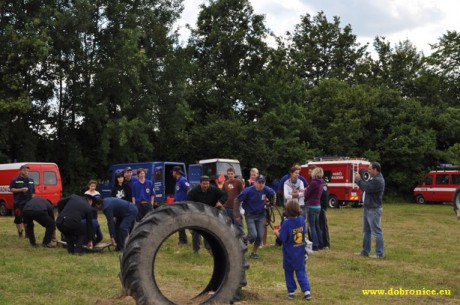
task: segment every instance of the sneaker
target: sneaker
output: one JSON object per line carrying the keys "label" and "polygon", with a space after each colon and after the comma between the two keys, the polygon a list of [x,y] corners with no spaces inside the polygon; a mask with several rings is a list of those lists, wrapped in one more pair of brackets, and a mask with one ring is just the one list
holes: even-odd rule
{"label": "sneaker", "polygon": [[295,292],[289,292],[288,295],[288,299],[294,299],[295,297]]}
{"label": "sneaker", "polygon": [[369,257],[369,254],[368,254],[361,252],[356,252],[358,253],[354,253],[354,255],[359,256]]}
{"label": "sneaker", "polygon": [[253,253],[250,254],[250,258],[255,259],[259,259],[259,255],[258,254],[253,252]]}
{"label": "sneaker", "polygon": [[48,244],[43,243],[42,246],[42,247],[49,248],[54,248],[54,245],[52,243],[48,243]]}
{"label": "sneaker", "polygon": [[310,291],[306,291],[305,290],[304,295],[303,299],[309,300],[308,301],[312,299],[312,297]]}
{"label": "sneaker", "polygon": [[385,257],[383,256],[375,255],[371,255],[368,257],[375,259],[382,259]]}

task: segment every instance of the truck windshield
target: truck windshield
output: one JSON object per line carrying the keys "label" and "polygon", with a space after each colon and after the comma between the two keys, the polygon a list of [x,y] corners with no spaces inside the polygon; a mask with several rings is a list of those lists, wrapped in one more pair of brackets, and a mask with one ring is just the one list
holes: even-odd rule
{"label": "truck windshield", "polygon": [[218,162],[216,163],[217,169],[217,173],[215,174],[219,174],[224,173],[226,176],[227,170],[228,168],[233,167],[235,170],[237,178],[238,177],[242,177],[242,175],[240,165],[239,163],[220,162]]}
{"label": "truck windshield", "polygon": [[227,174],[227,169],[231,167],[235,168],[236,176],[238,177],[242,177],[241,169],[239,163],[223,162],[216,162],[214,163],[207,163],[203,164],[203,175],[206,175],[210,177],[216,177],[222,173],[225,175]]}

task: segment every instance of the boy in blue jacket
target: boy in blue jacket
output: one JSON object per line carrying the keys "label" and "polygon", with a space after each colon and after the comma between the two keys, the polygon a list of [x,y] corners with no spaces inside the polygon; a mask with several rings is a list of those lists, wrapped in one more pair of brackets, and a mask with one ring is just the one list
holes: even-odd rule
{"label": "boy in blue jacket", "polygon": [[297,288],[293,273],[295,272],[299,285],[304,295],[303,298],[307,300],[311,300],[310,286],[306,270],[305,261],[305,235],[307,231],[304,218],[302,215],[302,211],[297,200],[293,199],[288,201],[285,208],[285,214],[287,218],[282,224],[280,230],[275,230],[274,233],[282,241],[283,257],[283,266],[285,273],[285,277],[289,300],[295,298],[295,291]]}

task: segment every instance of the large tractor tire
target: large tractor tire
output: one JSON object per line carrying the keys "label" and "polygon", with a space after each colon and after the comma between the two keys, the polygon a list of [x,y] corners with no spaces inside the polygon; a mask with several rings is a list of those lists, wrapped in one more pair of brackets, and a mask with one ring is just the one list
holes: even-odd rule
{"label": "large tractor tire", "polygon": [[[121,258],[121,266],[120,279],[125,290],[141,305],[175,304],[163,295],[157,284],[154,271],[156,255],[163,242],[180,229],[191,229],[196,231],[204,237],[210,244],[214,259],[214,266],[211,278],[205,289],[194,298],[200,298],[201,304],[230,304],[238,300],[241,287],[246,286],[245,271],[248,267],[244,254],[247,249],[241,238],[243,232],[233,225],[230,218],[224,212],[201,203],[191,202],[181,202],[161,207],[149,213],[133,230],[126,244],[124,252]],[[209,298],[202,301],[202,296],[209,296]]]}

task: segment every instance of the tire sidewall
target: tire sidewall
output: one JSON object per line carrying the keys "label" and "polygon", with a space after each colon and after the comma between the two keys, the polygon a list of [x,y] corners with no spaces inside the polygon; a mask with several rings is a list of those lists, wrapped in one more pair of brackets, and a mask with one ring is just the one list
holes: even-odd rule
{"label": "tire sidewall", "polygon": [[242,277],[244,277],[243,262],[244,255],[241,250],[236,228],[231,223],[230,219],[212,207],[199,203],[189,203],[185,206],[176,204],[154,211],[144,218],[138,225],[129,239],[126,248],[136,247],[141,250],[131,259],[138,261],[138,266],[135,271],[138,287],[129,287],[139,304],[173,304],[163,296],[154,279],[154,263],[155,257],[163,242],[180,229],[186,228],[199,230],[208,232],[215,237],[226,251],[227,261],[226,274],[219,288],[207,302],[230,302],[239,288]]}

